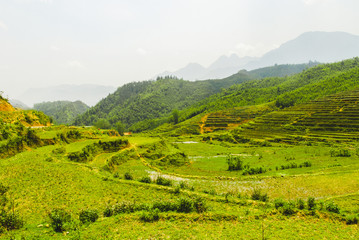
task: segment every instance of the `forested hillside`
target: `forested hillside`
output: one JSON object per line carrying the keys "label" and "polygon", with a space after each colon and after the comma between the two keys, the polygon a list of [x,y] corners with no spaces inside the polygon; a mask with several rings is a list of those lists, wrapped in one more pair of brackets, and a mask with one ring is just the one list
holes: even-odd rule
{"label": "forested hillside", "polygon": [[[159,78],[155,81],[146,81],[127,84],[117,89],[117,91],[101,101],[94,107],[90,108],[87,112],[76,118],[74,125],[95,125],[101,121],[101,126],[115,127],[122,124],[126,128],[135,131],[139,131],[157,126],[167,120],[169,114],[175,110],[180,110],[185,109],[196,103],[233,85],[243,83],[258,78],[262,78],[270,76],[285,76],[300,72],[305,69],[318,64],[316,63],[307,63],[309,64],[291,65],[280,65],[252,71],[247,71],[243,70],[225,79],[198,81],[192,82],[170,77]],[[161,120],[155,122],[151,119],[157,119],[162,118]]]}
{"label": "forested hillside", "polygon": [[84,103],[80,101],[71,102],[69,101],[56,101],[54,102],[48,102],[38,103],[34,105],[34,109],[44,112],[47,115],[53,118],[54,122],[58,124],[68,124],[72,123],[77,116],[85,112],[89,107]]}
{"label": "forested hillside", "polygon": [[332,64],[324,64],[314,67],[296,75],[283,77],[272,77],[259,80],[248,81],[244,83],[235,85],[195,104],[180,113],[180,122],[205,112],[209,112],[243,106],[260,104],[275,101],[276,106],[280,108],[288,107],[300,103],[308,101],[331,94],[356,88],[358,86],[359,72],[359,58],[355,58]]}

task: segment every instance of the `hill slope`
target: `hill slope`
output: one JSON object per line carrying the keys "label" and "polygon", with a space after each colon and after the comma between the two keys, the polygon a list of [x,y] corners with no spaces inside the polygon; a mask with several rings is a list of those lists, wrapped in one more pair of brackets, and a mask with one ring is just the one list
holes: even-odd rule
{"label": "hill slope", "polygon": [[[283,76],[299,72],[315,64],[315,63],[310,64],[292,65],[280,65],[268,68],[251,71],[241,71],[236,74],[224,79],[200,81],[193,82],[170,78],[159,78],[155,81],[147,81],[127,84],[119,88],[115,93],[111,94],[81,116],[77,117],[74,123],[77,125],[92,125],[102,119],[106,120],[113,126],[120,122],[128,128],[134,127],[130,130],[137,131],[155,127],[160,124],[167,121],[170,113],[175,109],[184,109],[216,93],[220,92],[222,88],[228,88],[234,84],[242,83],[252,79],[270,76]],[[163,118],[158,123],[148,122],[148,121],[157,118]],[[138,123],[143,121],[147,121],[144,123]]]}
{"label": "hill slope", "polygon": [[38,103],[34,105],[34,109],[44,112],[47,115],[52,117],[57,124],[68,124],[72,123],[77,116],[85,112],[86,112],[89,107],[87,105],[80,101],[73,102],[67,101],[56,101],[54,102],[48,102]]}

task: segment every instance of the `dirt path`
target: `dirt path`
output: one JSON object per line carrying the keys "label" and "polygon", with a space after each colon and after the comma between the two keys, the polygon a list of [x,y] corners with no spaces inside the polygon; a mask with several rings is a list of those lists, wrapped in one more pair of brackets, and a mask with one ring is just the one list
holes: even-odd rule
{"label": "dirt path", "polygon": [[209,115],[210,114],[207,114],[201,118],[200,127],[200,134],[203,134],[204,132],[204,127],[206,123],[207,119]]}

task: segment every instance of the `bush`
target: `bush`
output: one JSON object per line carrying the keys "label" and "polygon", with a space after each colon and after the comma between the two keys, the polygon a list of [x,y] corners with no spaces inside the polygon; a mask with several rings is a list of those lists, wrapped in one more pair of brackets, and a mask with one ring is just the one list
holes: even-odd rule
{"label": "bush", "polygon": [[294,203],[290,202],[286,202],[288,203],[285,203],[283,207],[281,209],[282,214],[287,216],[292,215],[295,213],[295,207]]}
{"label": "bush", "polygon": [[62,209],[53,209],[48,215],[50,219],[50,224],[54,231],[59,232],[66,230],[66,229],[65,225],[70,222],[71,222],[71,215],[64,210]]}
{"label": "bush", "polygon": [[170,186],[172,186],[172,181],[163,177],[160,176],[159,175],[155,181],[157,185]]}
{"label": "bush", "polygon": [[284,200],[280,198],[276,199],[275,198],[274,204],[276,209],[278,209],[282,207],[286,204],[285,200]]}
{"label": "bush", "polygon": [[140,220],[144,222],[151,222],[158,221],[159,219],[159,211],[160,213],[159,208],[158,210],[157,208],[153,210],[148,212],[149,211],[143,211],[140,216]]}
{"label": "bush", "polygon": [[193,201],[191,199],[187,198],[181,198],[179,199],[177,204],[178,204],[177,212],[181,212],[188,213],[193,211]]}
{"label": "bush", "polygon": [[315,198],[311,197],[308,197],[307,202],[308,210],[315,210],[316,206]]}
{"label": "bush", "polygon": [[251,195],[251,199],[253,200],[257,200],[265,202],[267,202],[269,198],[267,194],[268,193],[262,193],[262,190],[257,188],[255,188],[252,193]]}
{"label": "bush", "polygon": [[197,197],[198,198],[194,199],[193,203],[193,207],[197,213],[202,213],[206,211],[207,211],[207,207],[206,203],[203,198]]}
{"label": "bush", "polygon": [[305,208],[305,204],[304,200],[301,199],[297,199],[297,208],[301,210]]}
{"label": "bush", "polygon": [[340,208],[333,202],[329,202],[328,204],[327,202],[326,209],[326,210],[330,212],[337,213],[339,214],[340,212]]}
{"label": "bush", "polygon": [[133,177],[131,173],[130,172],[126,172],[124,175],[124,179],[129,180],[133,180]]}
{"label": "bush", "polygon": [[143,176],[145,177],[142,177],[139,181],[143,183],[152,183],[152,179],[148,176]]}
{"label": "bush", "polygon": [[103,214],[104,217],[111,217],[113,214],[113,207],[111,206],[107,206],[104,211]]}
{"label": "bush", "polygon": [[88,223],[95,222],[99,217],[98,212],[95,210],[82,210],[79,215],[79,220],[83,223]]}
{"label": "bush", "polygon": [[358,224],[359,220],[359,217],[356,215],[349,215],[351,216],[347,216],[346,219],[346,223],[347,225],[351,225]]}
{"label": "bush", "polygon": [[19,229],[23,227],[24,223],[20,216],[18,214],[14,213],[7,213],[4,211],[0,213],[0,229],[1,227],[7,230]]}
{"label": "bush", "polygon": [[350,157],[351,155],[348,149],[334,149],[330,151],[331,157]]}
{"label": "bush", "polygon": [[227,157],[228,171],[234,171],[243,170],[244,166],[243,162],[240,158],[239,156],[235,157],[231,155],[230,155],[228,156]]}
{"label": "bush", "polygon": [[152,208],[153,209],[157,209],[162,212],[175,211],[177,211],[178,207],[178,205],[176,203],[168,201],[167,202],[163,201],[157,201],[153,203]]}
{"label": "bush", "polygon": [[126,201],[123,201],[113,206],[113,215],[116,215],[122,213],[130,213],[135,212],[137,208],[136,207],[135,203]]}

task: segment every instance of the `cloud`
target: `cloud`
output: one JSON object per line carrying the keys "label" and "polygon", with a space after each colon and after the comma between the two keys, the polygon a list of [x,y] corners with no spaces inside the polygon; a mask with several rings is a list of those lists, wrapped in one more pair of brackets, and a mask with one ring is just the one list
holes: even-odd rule
{"label": "cloud", "polygon": [[137,54],[144,56],[148,54],[148,53],[145,49],[141,48],[137,48],[136,53],[137,51]]}
{"label": "cloud", "polygon": [[85,68],[84,64],[77,60],[71,60],[73,61],[68,61],[67,64],[68,67],[75,69],[81,69]]}
{"label": "cloud", "polygon": [[2,29],[6,31],[8,30],[8,28],[6,24],[2,21],[0,19],[0,29]]}

